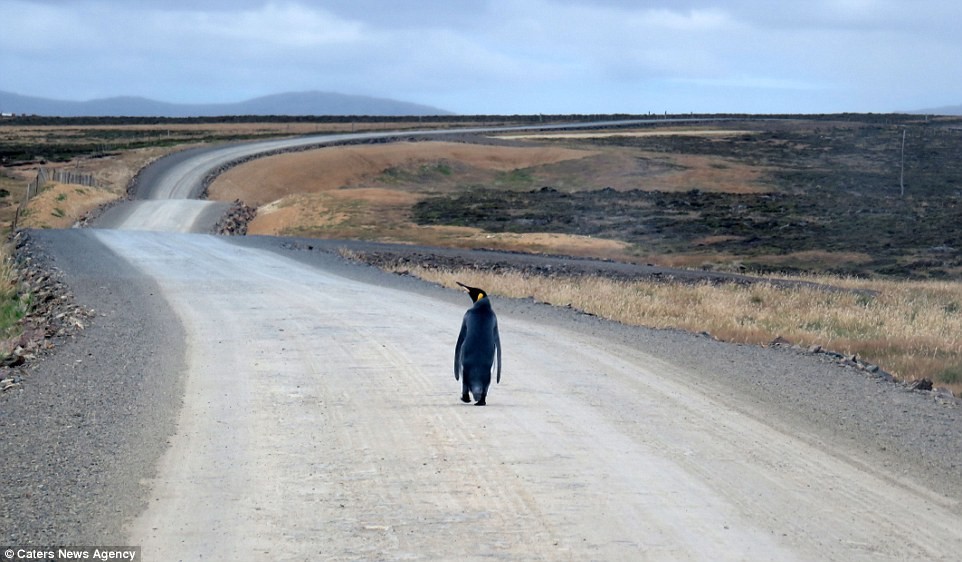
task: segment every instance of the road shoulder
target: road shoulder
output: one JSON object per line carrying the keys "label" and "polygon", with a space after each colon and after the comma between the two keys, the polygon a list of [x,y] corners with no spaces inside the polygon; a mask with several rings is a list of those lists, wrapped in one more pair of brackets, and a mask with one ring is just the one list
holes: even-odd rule
{"label": "road shoulder", "polygon": [[101,246],[88,230],[30,231],[30,256],[66,282],[78,305],[95,311],[84,330],[57,343],[54,350],[25,365],[22,388],[0,397],[0,427],[6,485],[0,488],[0,526],[4,531],[4,544],[114,544],[122,534],[123,525],[146,506],[147,480],[174,429],[174,420],[182,399],[184,354],[184,331],[152,282]]}

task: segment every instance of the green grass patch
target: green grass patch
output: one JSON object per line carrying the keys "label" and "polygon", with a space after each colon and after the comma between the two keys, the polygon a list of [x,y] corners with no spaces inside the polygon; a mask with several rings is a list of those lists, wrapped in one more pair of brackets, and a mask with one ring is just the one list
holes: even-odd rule
{"label": "green grass patch", "polygon": [[[19,321],[27,314],[31,306],[30,294],[20,294],[16,270],[9,256],[9,247],[3,247],[0,251],[0,338],[5,339],[12,337],[18,334],[20,330]],[[0,348],[0,356],[5,355],[10,350]]]}
{"label": "green grass patch", "polygon": [[520,168],[504,172],[500,172],[495,181],[495,185],[509,187],[527,187],[533,184],[534,179],[529,169]]}
{"label": "green grass patch", "polygon": [[[25,316],[30,307],[30,298],[20,296],[14,291],[7,294],[0,295],[0,333],[4,337],[10,337],[14,335],[18,332],[19,328],[18,322]],[[6,350],[0,350],[1,353]]]}
{"label": "green grass patch", "polygon": [[445,176],[449,176],[453,173],[453,169],[449,164],[442,162],[438,162],[433,164],[425,164],[420,167],[421,174],[437,174]]}
{"label": "green grass patch", "polygon": [[390,167],[382,171],[378,179],[383,183],[392,184],[423,183],[434,181],[450,176],[454,173],[454,169],[449,162],[442,161],[432,162],[423,163],[415,167],[397,166]]}
{"label": "green grass patch", "polygon": [[935,381],[947,384],[962,384],[962,364],[959,364],[945,369],[938,373],[936,373],[934,377]]}

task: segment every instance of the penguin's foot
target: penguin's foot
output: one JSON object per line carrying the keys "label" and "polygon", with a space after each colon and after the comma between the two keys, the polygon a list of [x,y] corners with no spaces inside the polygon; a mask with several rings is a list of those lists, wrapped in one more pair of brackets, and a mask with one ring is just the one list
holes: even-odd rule
{"label": "penguin's foot", "polygon": [[461,401],[465,403],[469,403],[471,401],[469,396],[468,393],[463,393],[461,396]]}
{"label": "penguin's foot", "polygon": [[478,406],[484,406],[486,405],[485,398],[483,398],[478,401],[477,401],[475,405]]}

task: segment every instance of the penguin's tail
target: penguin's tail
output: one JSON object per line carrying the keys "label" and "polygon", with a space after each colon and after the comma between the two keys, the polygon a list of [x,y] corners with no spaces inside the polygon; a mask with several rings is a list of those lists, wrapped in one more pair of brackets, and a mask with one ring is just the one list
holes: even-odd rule
{"label": "penguin's tail", "polygon": [[482,384],[472,384],[471,388],[471,392],[473,396],[476,401],[485,399],[486,390]]}

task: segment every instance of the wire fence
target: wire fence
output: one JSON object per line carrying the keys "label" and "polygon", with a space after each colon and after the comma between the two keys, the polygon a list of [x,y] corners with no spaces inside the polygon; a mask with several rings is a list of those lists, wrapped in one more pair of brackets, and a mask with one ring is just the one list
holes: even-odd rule
{"label": "wire fence", "polygon": [[63,183],[81,185],[89,187],[94,187],[97,185],[94,176],[90,173],[40,167],[38,170],[36,178],[29,182],[23,198],[16,211],[12,225],[12,231],[14,232],[18,229],[19,220],[31,199],[37,195],[45,186],[49,182]]}

